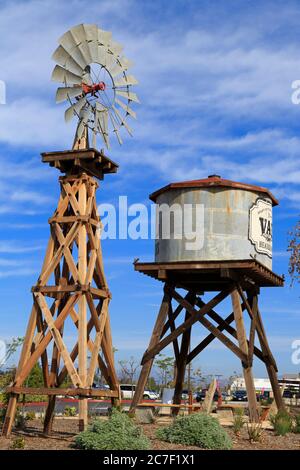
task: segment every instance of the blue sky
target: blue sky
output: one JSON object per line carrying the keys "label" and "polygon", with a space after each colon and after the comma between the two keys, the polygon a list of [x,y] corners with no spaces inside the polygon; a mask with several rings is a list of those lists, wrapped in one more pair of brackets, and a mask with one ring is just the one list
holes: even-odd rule
{"label": "blue sky", "polygon": [[[114,38],[125,46],[125,54],[136,63],[133,72],[139,82],[137,89],[141,104],[135,108],[138,114],[138,121],[133,123],[134,139],[127,138],[121,148],[116,141],[109,151],[109,157],[120,164],[119,174],[106,177],[98,192],[98,202],[116,203],[120,195],[127,195],[129,204],[142,202],[151,206],[147,196],[156,189],[170,182],[204,177],[215,172],[226,178],[267,186],[281,202],[274,210],[274,272],[288,274],[288,257],[286,251],[289,231],[297,221],[300,196],[300,107],[291,103],[291,83],[300,77],[299,43],[300,4],[295,1],[248,1],[156,0],[62,1],[55,0],[31,1],[0,1],[0,79],[7,83],[7,104],[0,106],[0,266],[1,325],[0,337],[7,339],[24,333],[32,301],[30,291],[38,276],[49,232],[47,221],[56,207],[58,195],[57,171],[40,163],[40,152],[67,149],[72,145],[75,123],[65,125],[63,117],[64,105],[56,105],[54,99],[56,86],[50,79],[53,66],[51,56],[57,45],[57,39],[69,28],[79,23],[96,23],[105,30],[112,31]],[[154,255],[154,240],[108,240],[103,243],[105,266],[113,297],[111,312],[114,343],[118,349],[117,359],[135,356],[138,361],[147,345],[161,296],[161,284],[133,271],[132,259],[151,260]],[[264,289],[261,294],[261,308],[271,346],[277,359],[280,372],[298,372],[300,367],[291,363],[291,341],[300,338],[299,323],[300,310],[299,287],[290,288],[288,275],[284,289]],[[194,367],[201,367],[204,373],[222,373],[226,375],[241,370],[239,362],[216,342],[195,361]],[[255,375],[266,376],[261,363],[255,363]],[[194,341],[199,340],[206,332],[198,328]]]}

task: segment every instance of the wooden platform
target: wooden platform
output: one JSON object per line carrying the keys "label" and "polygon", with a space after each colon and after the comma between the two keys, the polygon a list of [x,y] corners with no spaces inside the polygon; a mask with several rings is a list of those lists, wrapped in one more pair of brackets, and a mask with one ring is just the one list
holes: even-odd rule
{"label": "wooden platform", "polygon": [[138,262],[134,263],[135,270],[163,282],[167,281],[173,283],[177,287],[182,287],[186,289],[195,288],[198,284],[202,291],[215,291],[223,289],[232,282],[232,280],[238,279],[242,286],[246,288],[253,284],[259,287],[279,287],[284,285],[284,278],[276,274],[254,259],[252,260],[222,261],[207,261],[195,262],[191,261],[160,263],[146,263]]}
{"label": "wooden platform", "polygon": [[74,150],[51,152],[46,152],[41,154],[43,163],[48,163],[49,165],[58,169],[63,173],[67,173],[69,174],[77,171],[81,169],[89,175],[102,180],[105,174],[117,173],[118,165],[107,157],[105,156],[103,151],[99,151],[93,148],[88,149]]}

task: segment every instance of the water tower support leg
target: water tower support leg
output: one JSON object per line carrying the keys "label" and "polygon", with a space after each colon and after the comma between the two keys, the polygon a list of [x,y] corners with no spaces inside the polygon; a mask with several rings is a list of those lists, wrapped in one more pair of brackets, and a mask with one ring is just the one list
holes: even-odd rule
{"label": "water tower support leg", "polygon": [[[181,399],[186,367],[188,354],[190,343],[191,332],[191,328],[187,328],[182,335],[180,352],[177,364],[177,369],[175,387],[173,402],[175,404],[181,405]],[[173,408],[172,413],[173,415],[177,415],[179,412],[179,408]],[[185,321],[191,316],[186,310]]]}
{"label": "water tower support leg", "polygon": [[[149,344],[148,349],[152,348],[159,342],[163,329],[169,311],[170,305],[170,296],[166,289],[165,290],[164,295],[155,325],[152,334]],[[155,358],[152,358],[143,365],[136,388],[136,390],[130,408],[129,413],[133,413],[140,401],[143,395],[145,386],[153,364]]]}
{"label": "water tower support leg", "polygon": [[246,302],[246,307],[248,311],[250,317],[253,321],[253,315],[256,309],[256,325],[255,325],[263,356],[262,359],[266,366],[269,378],[272,388],[275,400],[278,410],[282,410],[286,408],[283,401],[282,394],[278,381],[277,373],[278,371],[276,362],[273,356],[269,346],[265,330],[263,324],[261,315],[258,306],[258,294],[256,293],[255,295],[248,293],[249,302],[246,301],[242,291],[240,287],[239,288],[240,294],[244,302]]}
{"label": "water tower support leg", "polygon": [[[236,326],[237,336],[240,349],[248,356],[249,351],[246,333],[244,324],[242,308],[241,306],[239,293],[237,289],[232,292],[231,296]],[[258,422],[259,416],[257,406],[257,402],[251,363],[246,364],[242,363],[243,368],[243,372],[247,393],[248,399],[249,413],[249,417],[251,422]]]}

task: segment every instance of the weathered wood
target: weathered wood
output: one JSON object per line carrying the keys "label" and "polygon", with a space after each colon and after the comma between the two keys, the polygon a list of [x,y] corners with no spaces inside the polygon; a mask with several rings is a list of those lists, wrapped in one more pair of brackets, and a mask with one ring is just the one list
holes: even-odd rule
{"label": "weathered wood", "polygon": [[229,295],[233,287],[231,287],[223,291],[218,294],[203,307],[198,311],[194,309],[188,301],[187,301],[174,290],[172,294],[174,299],[178,301],[191,315],[189,319],[187,320],[174,331],[164,338],[157,344],[150,349],[147,350],[142,359],[142,364],[146,363],[146,362],[157,354],[187,329],[189,328],[198,321],[216,336],[222,342],[238,356],[242,361],[247,362],[247,357],[243,351],[239,348],[216,327],[204,317],[204,315]]}
{"label": "weathered wood", "polygon": [[[181,344],[179,357],[176,363],[177,368],[175,386],[173,402],[175,404],[180,404],[181,402],[182,392],[185,374],[186,367],[187,355],[189,350],[191,334],[191,327],[183,332],[181,340]],[[190,313],[186,310],[185,319],[186,321],[190,318]],[[173,415],[177,415],[179,410],[178,409],[173,410]]]}
{"label": "weathered wood", "polygon": [[[78,348],[78,363],[79,375],[83,386],[87,386],[87,307],[86,296],[82,295],[79,299],[78,305],[79,307]],[[85,224],[81,223],[78,234],[78,269],[79,279],[82,285],[85,281],[87,268],[87,233]],[[79,431],[85,430],[88,422],[88,406],[86,398],[79,401]],[[82,184],[79,189],[78,194],[78,213],[81,215],[86,215],[86,209],[87,189],[85,184]],[[69,200],[73,206],[72,199]],[[68,183],[66,187],[68,190]]]}
{"label": "weathered wood", "polygon": [[[108,310],[108,304],[111,298],[104,272],[100,240],[96,231],[101,224],[95,197],[95,192],[98,185],[94,179],[80,170],[80,154],[74,159],[66,152],[49,159],[62,169],[67,167],[75,173],[61,178],[61,193],[57,209],[49,220],[51,233],[42,269],[37,283],[32,289],[34,303],[13,387],[12,394],[5,423],[4,433],[9,434],[14,420],[16,405],[16,396],[21,389],[23,393],[36,393],[33,389],[23,387],[24,381],[36,363],[41,359],[44,382],[43,390],[49,397],[44,426],[44,431],[48,436],[51,432],[55,404],[55,396],[65,392],[59,388],[68,374],[80,398],[79,413],[81,430],[87,425],[87,396],[93,396],[92,392],[86,392],[93,384],[97,362],[104,377],[111,389],[110,393],[102,392],[94,396],[109,396],[116,404],[120,396],[118,380],[115,370]],[[63,339],[64,322],[68,316],[72,317],[78,329],[78,341],[69,354]],[[102,154],[97,156],[97,164],[93,165],[93,171],[101,168],[101,176],[107,171],[114,171],[114,167]],[[51,365],[48,364],[48,346],[53,342]],[[87,365],[87,350],[91,351],[91,360],[88,371]],[[94,342],[89,338],[94,327],[96,334]],[[85,165],[90,166],[89,157],[84,159]],[[67,389],[66,394],[75,394],[74,390]],[[78,371],[74,364],[78,356]],[[77,175],[74,170],[79,161]],[[78,314],[74,309],[78,302]],[[90,320],[86,318],[90,311]],[[60,359],[64,363],[60,368]],[[99,354],[102,348],[103,357]]]}
{"label": "weathered wood", "polygon": [[217,386],[217,382],[215,378],[211,381],[211,382],[205,396],[202,406],[202,411],[208,414],[210,414],[212,410],[213,400],[214,400],[214,396]]}
{"label": "weathered wood", "polygon": [[32,387],[19,387],[14,386],[10,387],[7,387],[7,391],[16,395],[25,394],[46,395],[55,396],[59,395],[66,396],[72,396],[95,397],[118,397],[118,391],[110,390],[104,390],[89,388],[78,387],[72,388],[61,388],[55,387],[51,388],[43,387],[36,388]]}
{"label": "weathered wood", "polygon": [[[242,307],[241,309],[240,297],[238,291],[234,290],[231,294],[233,310],[235,319],[238,340],[240,348],[248,358],[248,344],[244,325]],[[258,422],[259,418],[254,381],[252,371],[252,367],[248,364],[242,361],[243,371],[247,393],[248,401],[249,413],[249,417],[251,422]]]}
{"label": "weathered wood", "polygon": [[[161,305],[152,334],[149,344],[148,350],[151,350],[159,340],[161,336],[164,324],[168,315],[168,313],[170,302],[170,297],[169,293],[165,289],[165,291]],[[153,363],[153,357],[143,364],[143,365],[136,388],[134,396],[130,408],[130,412],[133,412],[140,401],[143,395],[145,386]]]}

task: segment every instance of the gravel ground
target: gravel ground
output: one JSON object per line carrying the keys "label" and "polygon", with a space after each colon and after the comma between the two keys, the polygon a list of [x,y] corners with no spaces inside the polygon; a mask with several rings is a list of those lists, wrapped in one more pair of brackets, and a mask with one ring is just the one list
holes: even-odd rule
{"label": "gravel ground", "polygon": [[[14,430],[10,438],[0,437],[0,450],[10,449],[13,441],[18,437],[24,437],[26,450],[71,450],[74,437],[78,431],[78,420],[70,418],[63,419],[56,419],[52,436],[48,438],[43,437],[42,432],[42,425],[40,420],[36,420],[30,421],[24,431],[20,431]],[[289,434],[285,436],[275,436],[273,431],[265,430],[262,436],[262,441],[257,443],[250,443],[247,434],[247,429],[243,429],[238,437],[234,435],[231,429],[226,427],[226,430],[230,435],[233,441],[233,450],[261,450],[265,449],[274,450],[300,450],[300,434]],[[153,424],[143,425],[144,432],[150,438],[153,450],[200,450],[196,447],[166,443],[155,438],[155,430],[166,424]]]}

